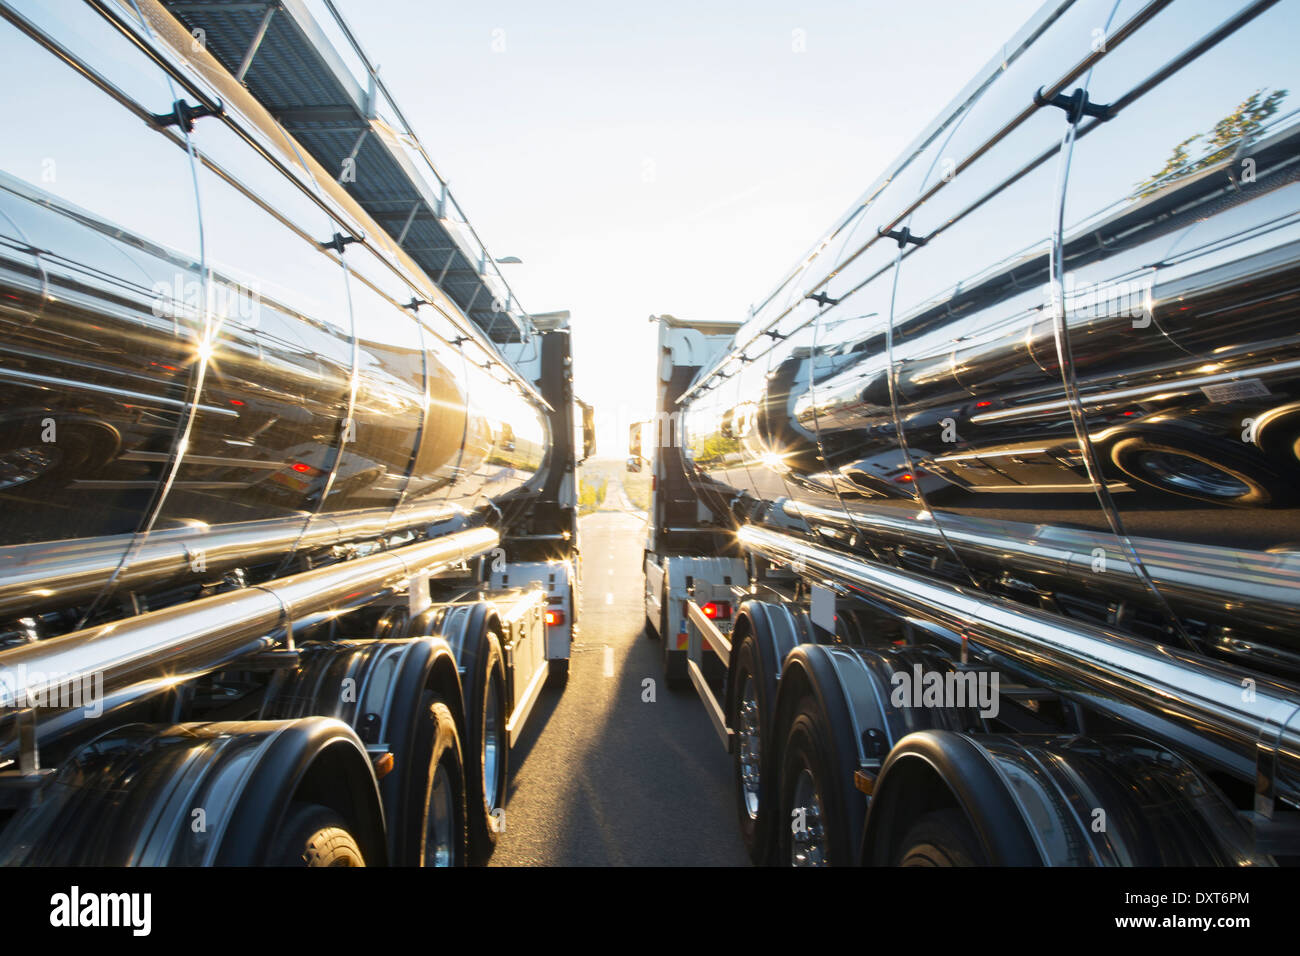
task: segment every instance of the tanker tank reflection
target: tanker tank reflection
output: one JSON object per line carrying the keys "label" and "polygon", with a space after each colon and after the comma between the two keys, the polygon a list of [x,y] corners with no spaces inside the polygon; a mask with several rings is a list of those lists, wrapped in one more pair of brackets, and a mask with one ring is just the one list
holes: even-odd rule
{"label": "tanker tank reflection", "polygon": [[[261,524],[283,559],[339,525],[325,516],[367,511],[374,536],[506,498],[539,474],[549,439],[539,405],[498,368],[486,348],[471,339],[448,341],[394,304],[385,318],[401,335],[371,337],[369,321],[351,328],[302,313],[268,295],[259,295],[253,310],[231,309],[206,333],[204,309],[170,292],[203,287],[200,264],[142,239],[15,178],[0,174],[0,395],[5,410],[0,425],[0,565],[13,569],[64,560],[62,552],[115,541],[117,560],[93,561],[101,585],[132,570],[117,563],[139,557],[152,534],[208,536],[236,526],[250,546]],[[207,280],[234,302],[240,283],[212,272]],[[200,365],[206,366],[201,395],[195,392]],[[186,442],[178,442],[192,413]]]}

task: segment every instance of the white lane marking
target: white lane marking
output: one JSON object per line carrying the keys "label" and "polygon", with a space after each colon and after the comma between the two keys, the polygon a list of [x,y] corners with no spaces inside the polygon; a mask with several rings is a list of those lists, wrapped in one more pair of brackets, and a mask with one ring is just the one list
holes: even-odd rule
{"label": "white lane marking", "polygon": [[606,597],[605,603],[610,606],[613,602],[613,596],[612,592],[607,592]]}
{"label": "white lane marking", "polygon": [[605,645],[603,659],[603,673],[606,678],[612,678],[614,675],[614,661],[613,648]]}

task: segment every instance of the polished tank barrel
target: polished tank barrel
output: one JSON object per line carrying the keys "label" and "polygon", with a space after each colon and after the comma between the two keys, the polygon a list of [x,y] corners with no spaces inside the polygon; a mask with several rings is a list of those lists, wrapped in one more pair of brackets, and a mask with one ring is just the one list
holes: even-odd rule
{"label": "polished tank barrel", "polygon": [[[1269,2],[1188,5],[1077,0],[1047,4],[839,221],[741,327],[728,351],[699,375],[680,403],[688,475],[718,518],[759,516],[824,532],[848,551],[953,584],[1289,678],[1300,675],[1300,305],[1300,63],[1284,39],[1300,27],[1295,6]],[[1098,109],[1077,117],[1052,98],[1077,91]],[[1114,41],[1100,49],[1087,43],[1094,25]]]}
{"label": "polished tank barrel", "polygon": [[[6,0],[0,7],[0,120],[24,134],[0,139],[0,615],[19,615],[67,604],[97,603],[179,578],[203,580],[244,564],[278,563],[320,547],[426,529],[451,514],[473,511],[537,485],[551,444],[541,396],[340,186],[339,176],[320,167],[224,69],[153,3],[51,4]],[[199,103],[212,115],[186,113]]]}

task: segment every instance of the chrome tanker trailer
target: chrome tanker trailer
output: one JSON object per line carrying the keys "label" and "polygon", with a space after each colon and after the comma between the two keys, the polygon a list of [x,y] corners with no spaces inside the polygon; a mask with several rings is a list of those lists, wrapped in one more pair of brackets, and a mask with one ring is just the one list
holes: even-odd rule
{"label": "chrome tanker trailer", "polygon": [[1300,25],[1294,4],[1053,1],[1041,9],[743,322],[689,322],[660,316],[660,401],[653,441],[655,487],[646,562],[647,633],[662,640],[668,678],[693,682],[733,760],[739,822],[755,862],[811,864],[1273,864],[1295,859],[1300,773],[1300,65],[1288,40]]}
{"label": "chrome tanker trailer", "polygon": [[[386,223],[362,186],[378,165],[340,176],[315,158],[329,137],[290,136],[248,65],[218,59],[220,24],[203,34],[152,0],[0,4],[0,442],[0,862],[7,864],[453,864],[487,857],[503,828],[509,750],[550,672],[568,673],[578,552],[573,470],[584,449],[572,386],[566,313],[530,319],[507,303],[490,335],[452,296],[486,272],[447,282],[465,258],[466,223],[456,221],[447,270],[433,282],[410,238],[439,224],[428,211]],[[301,4],[286,3],[249,57],[262,68],[294,53],[300,69],[332,61]],[[379,184],[393,193],[427,186],[415,174]],[[374,146],[398,141],[363,111]]]}

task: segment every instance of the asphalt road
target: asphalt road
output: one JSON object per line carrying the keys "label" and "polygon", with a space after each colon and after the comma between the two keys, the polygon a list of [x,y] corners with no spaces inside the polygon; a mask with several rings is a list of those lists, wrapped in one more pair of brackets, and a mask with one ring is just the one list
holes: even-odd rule
{"label": "asphalt road", "polygon": [[613,469],[603,509],[582,518],[583,583],[579,627],[566,687],[545,689],[517,746],[512,751],[505,829],[490,865],[600,866],[605,865],[696,866],[748,865],[735,816],[729,757],[722,748],[693,690],[670,691],[663,682],[659,643],[644,634],[641,561],[646,515],[632,508]]}

